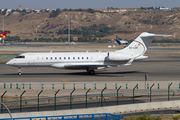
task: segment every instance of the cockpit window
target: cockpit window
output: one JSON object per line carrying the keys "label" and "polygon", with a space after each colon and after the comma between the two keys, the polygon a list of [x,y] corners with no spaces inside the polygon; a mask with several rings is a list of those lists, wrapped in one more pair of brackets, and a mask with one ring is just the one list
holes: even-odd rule
{"label": "cockpit window", "polygon": [[17,58],[25,58],[25,56],[16,56],[18,57],[14,57]]}

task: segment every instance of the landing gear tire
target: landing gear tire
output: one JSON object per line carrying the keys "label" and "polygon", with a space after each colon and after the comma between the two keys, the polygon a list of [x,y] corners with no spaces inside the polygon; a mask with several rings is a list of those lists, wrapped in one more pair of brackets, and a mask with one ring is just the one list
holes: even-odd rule
{"label": "landing gear tire", "polygon": [[91,75],[95,75],[95,71],[93,70],[91,70],[87,72]]}
{"label": "landing gear tire", "polygon": [[21,68],[20,66],[18,69],[18,75],[22,75]]}
{"label": "landing gear tire", "polygon": [[19,71],[18,75],[22,75],[21,71],[20,73]]}

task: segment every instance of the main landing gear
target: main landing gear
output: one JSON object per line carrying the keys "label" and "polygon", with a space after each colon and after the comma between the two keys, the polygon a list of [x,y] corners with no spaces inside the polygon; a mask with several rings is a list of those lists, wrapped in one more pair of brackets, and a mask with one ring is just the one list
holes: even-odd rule
{"label": "main landing gear", "polygon": [[95,75],[95,71],[93,70],[87,70],[88,74],[93,75]]}
{"label": "main landing gear", "polygon": [[18,70],[18,75],[21,75],[22,74],[21,67],[19,67]]}

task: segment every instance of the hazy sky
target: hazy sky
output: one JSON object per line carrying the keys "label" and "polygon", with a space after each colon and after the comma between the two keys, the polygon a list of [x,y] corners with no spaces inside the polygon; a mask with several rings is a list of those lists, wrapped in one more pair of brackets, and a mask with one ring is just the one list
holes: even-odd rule
{"label": "hazy sky", "polygon": [[52,9],[61,8],[59,9],[70,8],[74,9],[77,8],[102,8],[113,7],[124,8],[128,8],[149,7],[169,7],[171,8],[176,7],[180,7],[180,0],[0,0],[0,8],[12,8],[16,9],[20,4],[22,9],[29,8],[39,9],[42,8],[48,8]]}

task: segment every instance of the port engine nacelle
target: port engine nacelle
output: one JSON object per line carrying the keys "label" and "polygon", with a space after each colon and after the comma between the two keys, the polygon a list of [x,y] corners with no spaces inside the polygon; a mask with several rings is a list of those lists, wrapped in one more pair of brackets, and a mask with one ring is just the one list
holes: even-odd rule
{"label": "port engine nacelle", "polygon": [[123,53],[119,54],[118,52],[108,52],[107,57],[109,61],[123,61],[130,60],[130,56],[126,54],[121,54]]}

